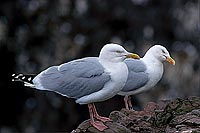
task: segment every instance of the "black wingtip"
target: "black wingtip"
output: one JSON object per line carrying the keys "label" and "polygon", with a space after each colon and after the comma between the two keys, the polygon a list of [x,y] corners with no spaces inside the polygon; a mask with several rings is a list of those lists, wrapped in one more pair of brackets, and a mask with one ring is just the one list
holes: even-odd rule
{"label": "black wingtip", "polygon": [[19,81],[21,79],[19,77],[24,75],[22,74],[14,74],[13,72],[12,77],[12,81],[14,82],[15,81]]}
{"label": "black wingtip", "polygon": [[36,75],[37,74],[13,74],[12,75],[11,74],[12,78],[13,83],[14,81],[18,81],[25,82],[32,83],[32,81]]}

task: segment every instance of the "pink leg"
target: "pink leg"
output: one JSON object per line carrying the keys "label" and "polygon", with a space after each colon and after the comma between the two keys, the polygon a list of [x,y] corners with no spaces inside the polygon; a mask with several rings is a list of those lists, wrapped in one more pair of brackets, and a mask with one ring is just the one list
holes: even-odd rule
{"label": "pink leg", "polygon": [[132,97],[128,96],[128,105],[130,110],[133,110],[132,101],[131,103],[131,98]]}
{"label": "pink leg", "polygon": [[125,107],[128,111],[129,109],[129,103],[128,105],[129,96],[127,95],[124,97]]}
{"label": "pink leg", "polygon": [[133,110],[132,102],[131,101],[131,97],[127,95],[124,97],[125,107],[127,110]]}
{"label": "pink leg", "polygon": [[95,103],[92,103],[94,116],[95,118],[103,122],[112,121],[110,118],[104,117],[101,116],[97,113],[96,108],[94,104]]}
{"label": "pink leg", "polygon": [[91,125],[92,125],[100,131],[102,131],[107,128],[108,128],[108,127],[104,125],[101,121],[95,121],[94,118],[94,114],[93,109],[94,111],[93,106],[93,104],[88,104],[89,111],[90,117],[90,121]]}

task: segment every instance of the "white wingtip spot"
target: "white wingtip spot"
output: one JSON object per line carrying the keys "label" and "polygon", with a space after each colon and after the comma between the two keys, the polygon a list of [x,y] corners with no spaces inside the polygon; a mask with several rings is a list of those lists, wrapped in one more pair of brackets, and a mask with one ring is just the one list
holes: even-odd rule
{"label": "white wingtip spot", "polygon": [[16,74],[12,74],[13,78]]}
{"label": "white wingtip spot", "polygon": [[16,80],[12,79],[13,82]]}
{"label": "white wingtip spot", "polygon": [[20,78],[18,77],[23,76],[23,74],[20,74],[15,77],[16,78]]}
{"label": "white wingtip spot", "polygon": [[25,76],[23,76],[22,79],[25,79]]}
{"label": "white wingtip spot", "polygon": [[27,81],[31,81],[31,77],[27,79],[29,80]]}
{"label": "white wingtip spot", "polygon": [[32,84],[27,82],[24,82],[24,86],[31,87],[31,88],[35,88],[35,85]]}

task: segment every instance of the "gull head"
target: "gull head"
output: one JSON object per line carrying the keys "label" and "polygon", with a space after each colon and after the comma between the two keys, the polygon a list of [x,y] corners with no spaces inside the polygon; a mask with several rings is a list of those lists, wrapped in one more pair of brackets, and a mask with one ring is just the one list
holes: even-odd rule
{"label": "gull head", "polygon": [[126,51],[123,47],[117,44],[106,44],[101,50],[99,57],[100,61],[101,60],[112,62],[121,62],[125,60],[127,58],[140,59],[140,57],[136,54],[131,53]]}
{"label": "gull head", "polygon": [[152,56],[156,58],[157,59],[162,62],[166,61],[173,65],[175,65],[175,60],[172,58],[171,57],[168,51],[164,46],[159,45],[155,45],[149,49],[146,54],[148,55],[146,56]]}

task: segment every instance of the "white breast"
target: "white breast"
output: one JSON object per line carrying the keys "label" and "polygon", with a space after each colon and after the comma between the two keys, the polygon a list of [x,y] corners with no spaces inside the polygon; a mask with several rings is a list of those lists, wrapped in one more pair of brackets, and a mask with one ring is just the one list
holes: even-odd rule
{"label": "white breast", "polygon": [[95,92],[91,94],[80,98],[75,101],[80,104],[85,104],[95,102],[105,101],[106,100],[113,97],[114,96],[120,91],[121,91],[125,84],[128,77],[128,69],[125,63],[123,62],[119,62],[121,63],[112,63],[102,64],[104,67],[106,72],[110,73],[111,79],[109,82],[107,82],[101,90],[97,92]]}
{"label": "white breast", "polygon": [[106,86],[110,86],[108,87],[103,88],[105,89],[109,88],[110,91],[112,87],[112,93],[120,92],[118,91],[121,90],[124,86],[127,80],[128,76],[128,69],[125,63],[123,62],[119,62],[121,63],[117,63],[109,65],[108,69],[105,70],[108,71],[110,73],[111,77],[111,82]]}
{"label": "white breast", "polygon": [[154,62],[150,64],[148,64],[147,69],[147,71],[145,72],[149,73],[149,79],[150,79],[146,85],[145,86],[145,87],[147,90],[152,88],[152,87],[156,85],[161,78],[163,74],[163,64],[160,62]]}

